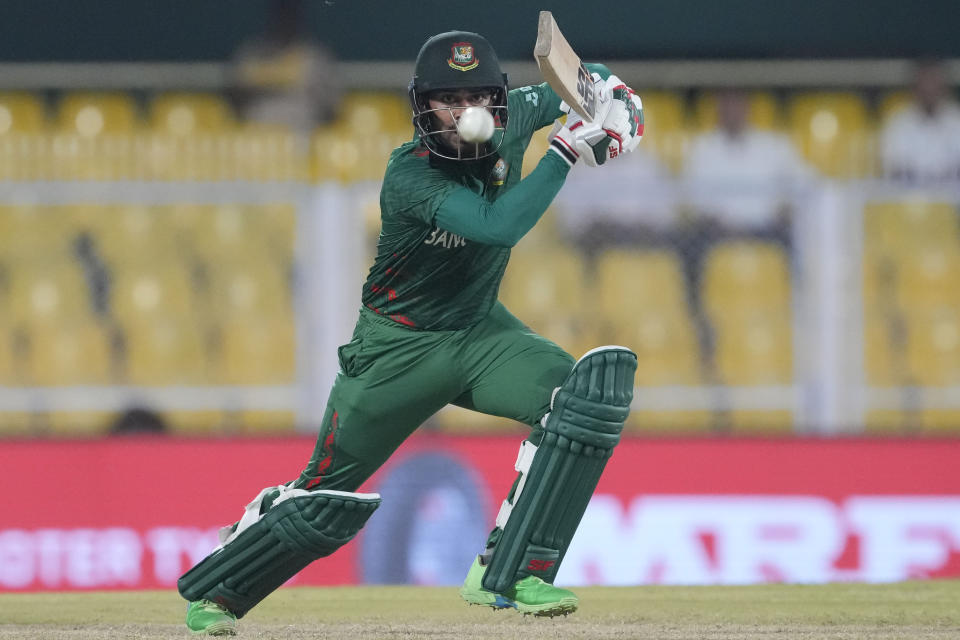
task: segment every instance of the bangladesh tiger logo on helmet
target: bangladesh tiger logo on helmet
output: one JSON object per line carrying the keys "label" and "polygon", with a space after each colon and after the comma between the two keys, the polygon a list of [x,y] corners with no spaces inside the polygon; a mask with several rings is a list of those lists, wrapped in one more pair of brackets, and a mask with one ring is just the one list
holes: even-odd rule
{"label": "bangladesh tiger logo on helmet", "polygon": [[451,58],[447,60],[448,65],[459,71],[468,71],[474,69],[479,65],[479,61],[474,54],[474,48],[472,44],[468,42],[459,42],[453,44],[451,49],[452,53]]}

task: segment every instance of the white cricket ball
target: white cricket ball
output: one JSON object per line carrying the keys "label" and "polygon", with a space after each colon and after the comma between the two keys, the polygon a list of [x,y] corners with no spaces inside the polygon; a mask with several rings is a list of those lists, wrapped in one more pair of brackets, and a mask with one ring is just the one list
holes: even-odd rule
{"label": "white cricket ball", "polygon": [[467,142],[474,143],[480,143],[485,142],[491,138],[494,132],[494,119],[488,110],[483,107],[468,107],[463,112],[457,122],[458,133],[461,139]]}

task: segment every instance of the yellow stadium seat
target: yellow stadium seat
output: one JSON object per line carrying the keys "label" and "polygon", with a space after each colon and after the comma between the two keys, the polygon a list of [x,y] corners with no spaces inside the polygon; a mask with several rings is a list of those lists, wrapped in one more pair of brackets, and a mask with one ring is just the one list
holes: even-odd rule
{"label": "yellow stadium seat", "polygon": [[960,410],[956,409],[925,409],[918,412],[918,420],[920,427],[924,434],[929,435],[937,434],[955,436],[960,430]]}
{"label": "yellow stadium seat", "polygon": [[342,124],[332,124],[318,129],[314,134],[312,142],[312,160],[311,175],[315,181],[339,181],[343,182],[376,181],[382,180],[390,154],[394,149],[412,138],[412,128],[404,131],[373,131],[357,130]]}
{"label": "yellow stadium seat", "polygon": [[71,255],[73,235],[71,227],[66,224],[66,217],[62,215],[57,207],[26,205],[0,205],[0,259],[5,258],[14,263],[31,263],[41,261],[48,261],[52,258],[59,260]]}
{"label": "yellow stadium seat", "polygon": [[782,435],[791,433],[794,426],[795,419],[792,411],[785,409],[783,410],[734,410],[729,412],[727,419],[730,432],[737,435]]}
{"label": "yellow stadium seat", "polygon": [[861,267],[863,279],[862,284],[863,303],[865,308],[877,312],[889,312],[895,309],[895,284],[896,272],[895,264],[890,258],[865,249]]}
{"label": "yellow stadium seat", "polygon": [[864,365],[867,384],[872,386],[887,387],[897,386],[905,383],[905,372],[903,368],[901,350],[900,345],[895,344],[890,318],[879,310],[868,308],[865,312],[864,341]]}
{"label": "yellow stadium seat", "polygon": [[175,265],[161,263],[156,265],[127,265],[123,268],[114,271],[111,283],[110,307],[112,315],[122,323],[146,321],[157,315],[177,314],[181,317],[192,317],[195,310],[193,290],[189,277],[184,270]]}
{"label": "yellow stadium seat", "polygon": [[514,250],[501,286],[499,298],[509,310],[539,334],[555,342],[571,353],[576,355],[594,346],[595,335],[589,330],[587,314],[589,310],[583,258],[576,252],[558,250],[555,247],[545,250],[528,248]]}
{"label": "yellow stadium seat", "polygon": [[184,253],[171,218],[162,207],[133,204],[101,207],[96,213],[96,218],[90,225],[100,254],[112,268],[117,269],[133,264],[168,264],[182,261]]}
{"label": "yellow stadium seat", "polygon": [[896,434],[906,432],[908,423],[907,415],[904,411],[897,409],[875,409],[867,411],[864,420],[865,432],[869,434]]}
{"label": "yellow stadium seat", "polygon": [[72,236],[82,233],[96,234],[105,227],[109,227],[110,223],[105,220],[105,214],[111,207],[107,205],[78,203],[49,208],[58,211],[60,224],[68,229]]}
{"label": "yellow stadium seat", "polygon": [[18,362],[18,354],[15,345],[15,340],[14,327],[10,324],[8,320],[2,319],[0,322],[0,387],[8,386],[12,386],[20,381],[22,377],[19,373],[21,367]]}
{"label": "yellow stadium seat", "polygon": [[285,275],[275,265],[261,262],[247,262],[226,265],[214,272],[211,277],[209,302],[213,305],[210,310],[212,316],[223,319],[229,319],[257,315],[289,315],[292,311],[292,297],[290,287]]}
{"label": "yellow stadium seat", "polygon": [[179,385],[202,384],[208,381],[209,352],[206,341],[197,325],[170,313],[158,313],[147,318],[140,318],[122,325],[125,342],[125,382],[136,385]]}
{"label": "yellow stadium seat", "polygon": [[659,311],[673,311],[681,315],[687,312],[687,299],[686,286],[680,259],[673,250],[621,250],[607,250],[597,257],[596,280],[599,298],[599,310],[604,318],[637,317],[650,310]]}
{"label": "yellow stadium seat", "polygon": [[27,328],[30,354],[30,378],[33,384],[44,386],[86,385],[108,384],[112,378],[113,365],[110,338],[104,327],[91,320],[66,319],[54,325],[33,324]]}
{"label": "yellow stadium seat", "polygon": [[42,433],[43,429],[43,422],[41,418],[36,412],[0,410],[0,436],[5,437],[31,437]]}
{"label": "yellow stadium seat", "polygon": [[706,309],[713,318],[735,310],[756,309],[783,311],[789,308],[791,297],[791,286],[790,269],[786,255],[779,245],[758,241],[731,241],[717,244],[710,251],[703,266],[702,294]]}
{"label": "yellow stadium seat", "polygon": [[412,138],[412,108],[406,95],[398,92],[376,91],[363,91],[355,90],[344,95],[338,108],[338,125],[357,132],[388,132],[401,133]]}
{"label": "yellow stadium seat", "polygon": [[904,256],[897,266],[896,298],[902,311],[909,314],[915,311],[943,305],[952,305],[960,307],[960,289],[957,279],[960,274],[960,253],[941,247],[931,247],[911,257]]}
{"label": "yellow stadium seat", "polygon": [[610,335],[614,344],[626,345],[638,354],[638,366],[636,376],[637,384],[643,386],[694,385],[703,383],[702,360],[699,343],[693,323],[687,314],[678,309],[653,307],[637,315],[625,314],[612,322]]}
{"label": "yellow stadium seat", "polygon": [[954,305],[906,314],[906,361],[910,379],[914,384],[928,386],[941,386],[960,385],[960,306]]}
{"label": "yellow stadium seat", "polygon": [[294,381],[296,372],[295,355],[295,327],[292,315],[257,315],[225,321],[220,327],[220,355],[215,376],[220,384],[289,384]]}
{"label": "yellow stadium seat", "polygon": [[262,210],[255,207],[236,204],[223,204],[214,206],[203,206],[197,213],[197,218],[191,233],[191,242],[202,258],[212,263],[227,261],[232,262],[267,257],[271,250],[270,240],[266,232],[267,227]]}
{"label": "yellow stadium seat", "polygon": [[58,127],[61,131],[76,134],[88,138],[103,134],[128,133],[134,130],[138,123],[136,106],[133,99],[125,93],[98,93],[76,92],[67,94],[61,101],[58,110]]}
{"label": "yellow stadium seat", "polygon": [[[864,360],[865,382],[869,387],[886,388],[892,393],[900,393],[894,389],[909,382],[905,368],[903,346],[894,338],[893,319],[887,309],[868,304],[864,308]],[[907,429],[908,423],[907,415],[903,409],[895,408],[870,409],[865,412],[864,423],[865,432],[873,434],[893,434],[903,432]]]}
{"label": "yellow stadium seat", "polygon": [[44,168],[45,176],[57,180],[106,180],[141,179],[145,177],[142,168],[144,164],[131,134],[139,127],[137,112],[133,99],[125,93],[106,93],[76,92],[66,94],[61,100],[57,110],[55,135],[50,145]]}
{"label": "yellow stadium seat", "polygon": [[654,395],[659,391],[655,388],[639,390],[638,394],[640,406],[633,409],[628,417],[624,428],[627,433],[640,434],[659,434],[686,435],[696,433],[702,433],[713,428],[715,421],[714,414],[707,410],[650,410],[643,407],[643,398]]}
{"label": "yellow stadium seat", "polygon": [[282,202],[252,206],[254,216],[260,219],[260,225],[268,239],[273,253],[285,264],[292,264],[294,259],[297,225],[297,209],[294,204]]}
{"label": "yellow stadium seat", "polygon": [[238,426],[237,433],[246,436],[273,436],[292,435],[295,431],[296,418],[295,412],[286,410],[243,409],[237,416]]}
{"label": "yellow stadium seat", "polygon": [[644,114],[645,132],[666,131],[678,131],[686,128],[686,109],[683,97],[680,93],[652,90],[653,91],[638,90],[637,92],[642,101]]}
{"label": "yellow stadium seat", "polygon": [[745,310],[739,311],[734,310],[714,318],[715,340],[715,354],[714,361],[717,377],[721,383],[729,385],[771,385],[790,384],[793,380],[792,320],[788,313],[764,310]]}
{"label": "yellow stadium seat", "polygon": [[960,254],[960,213],[953,203],[918,198],[905,200],[868,202],[864,208],[865,251],[885,256],[903,256],[908,258],[931,247],[940,247]]}
{"label": "yellow stadium seat", "polygon": [[[782,129],[782,118],[779,105],[775,96],[767,91],[751,91],[748,97],[748,111],[747,120],[750,125],[757,128],[768,130]],[[704,131],[716,128],[718,120],[716,93],[711,91],[702,91],[695,101],[694,112],[697,129]]]}
{"label": "yellow stadium seat", "polygon": [[206,93],[166,93],[157,96],[150,102],[149,115],[150,125],[155,132],[181,136],[186,136],[202,133],[226,131],[236,127],[236,121],[231,109],[224,98],[216,94]]}
{"label": "yellow stadium seat", "polygon": [[0,92],[0,135],[11,133],[36,133],[42,131],[46,124],[45,108],[41,99],[35,95],[23,92]]}
{"label": "yellow stadium seat", "polygon": [[92,310],[87,283],[78,264],[71,262],[60,262],[52,261],[45,264],[41,263],[26,265],[14,270],[10,273],[8,318],[27,325],[37,323],[53,324],[68,321],[81,321],[90,317]]}
{"label": "yellow stadium seat", "polygon": [[160,411],[159,414],[171,434],[182,436],[232,435],[235,431],[229,425],[224,411],[217,409],[174,409]]}
{"label": "yellow stadium seat", "polygon": [[627,429],[642,432],[666,432],[681,433],[699,431],[709,428],[714,419],[710,410],[670,409],[647,408],[643,399],[656,395],[661,387],[701,385],[704,381],[702,356],[699,343],[693,323],[679,300],[654,300],[651,305],[635,314],[626,311],[616,316],[608,316],[610,334],[604,336],[604,341],[627,346],[638,354],[638,366],[635,380],[639,386],[636,405],[627,424]]}
{"label": "yellow stadium seat", "polygon": [[828,176],[840,178],[862,177],[870,174],[874,169],[875,160],[871,143],[871,122],[864,99],[858,94],[850,92],[810,92],[804,91],[792,96],[788,109],[788,126],[797,144],[809,162]]}
{"label": "yellow stadium seat", "polygon": [[642,101],[645,127],[643,145],[650,147],[673,172],[680,171],[689,134],[687,127],[686,108],[682,94],[664,91],[651,91],[637,90]]}
{"label": "yellow stadium seat", "polygon": [[61,437],[81,438],[86,437],[96,437],[106,435],[115,417],[114,412],[95,410],[59,410],[47,412],[44,417],[49,429],[50,435]]}
{"label": "yellow stadium seat", "polygon": [[585,267],[579,254],[569,251],[535,251],[518,249],[513,252],[500,289],[500,299],[510,310],[521,318],[531,315],[556,314],[578,314],[583,308],[586,288],[585,277]]}

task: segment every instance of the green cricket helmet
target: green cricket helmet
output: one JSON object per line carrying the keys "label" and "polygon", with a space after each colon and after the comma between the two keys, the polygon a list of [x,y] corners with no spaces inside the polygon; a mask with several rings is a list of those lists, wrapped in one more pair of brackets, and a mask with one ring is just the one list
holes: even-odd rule
{"label": "green cricket helmet", "polygon": [[[484,37],[476,33],[461,31],[451,31],[436,35],[427,40],[418,53],[413,76],[408,88],[408,94],[413,110],[413,124],[423,143],[431,152],[441,157],[457,160],[473,160],[489,156],[496,152],[502,143],[508,120],[507,95],[508,87],[506,74],[502,72],[495,51]],[[452,149],[443,139],[443,135],[456,129],[443,129],[434,113],[442,109],[431,109],[428,100],[430,91],[485,88],[491,92],[491,101],[488,109],[494,117],[495,130],[492,138],[488,142],[471,145],[473,151],[465,153],[462,148]]]}

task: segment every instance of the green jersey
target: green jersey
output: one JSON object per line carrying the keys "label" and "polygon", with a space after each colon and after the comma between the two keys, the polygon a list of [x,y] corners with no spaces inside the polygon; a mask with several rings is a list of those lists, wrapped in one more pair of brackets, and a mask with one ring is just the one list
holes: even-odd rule
{"label": "green jersey", "polygon": [[380,199],[382,223],[376,257],[363,288],[362,302],[366,307],[401,324],[423,330],[448,330],[472,326],[486,316],[495,302],[512,246],[537,222],[562,185],[570,166],[555,153],[548,153],[522,183],[520,179],[523,154],[534,132],[548,125],[562,115],[559,97],[545,84],[511,90],[508,95],[509,118],[503,142],[497,154],[475,161],[446,160],[430,154],[417,138],[392,152],[383,181]]}

